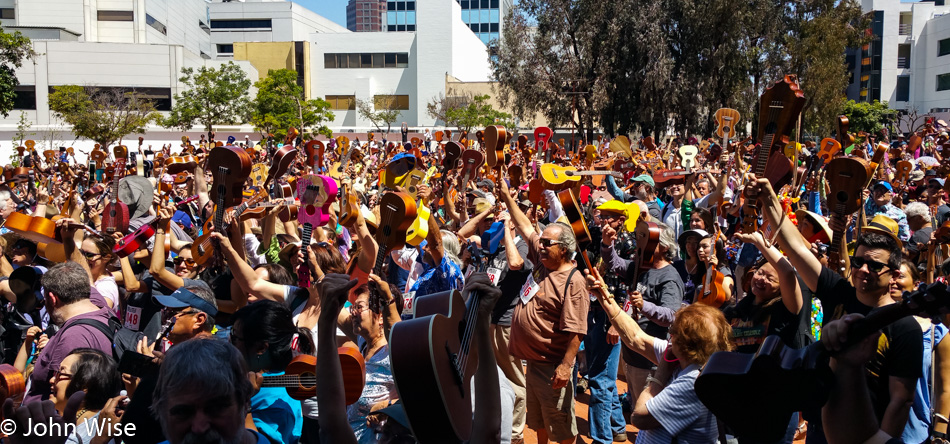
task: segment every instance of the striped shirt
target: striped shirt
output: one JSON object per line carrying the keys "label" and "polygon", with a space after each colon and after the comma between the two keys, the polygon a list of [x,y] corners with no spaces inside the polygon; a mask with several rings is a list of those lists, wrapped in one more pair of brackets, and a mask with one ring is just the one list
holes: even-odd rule
{"label": "striped shirt", "polygon": [[[667,444],[675,441],[680,444],[712,444],[718,440],[718,430],[715,417],[700,401],[694,390],[694,384],[700,371],[700,365],[693,364],[675,373],[672,380],[658,395],[647,402],[646,406],[649,413],[660,423],[662,427],[650,430],[641,430],[637,437],[636,444]],[[658,360],[663,359],[663,355],[668,345],[668,341],[654,338],[654,351]]]}

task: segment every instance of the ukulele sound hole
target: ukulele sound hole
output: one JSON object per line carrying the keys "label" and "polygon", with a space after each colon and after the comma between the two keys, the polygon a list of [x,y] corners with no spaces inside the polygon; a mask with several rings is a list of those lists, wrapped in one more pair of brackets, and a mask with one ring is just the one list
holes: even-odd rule
{"label": "ukulele sound hole", "polygon": [[836,193],[836,198],[838,202],[846,202],[848,199],[848,195],[846,192],[840,191]]}

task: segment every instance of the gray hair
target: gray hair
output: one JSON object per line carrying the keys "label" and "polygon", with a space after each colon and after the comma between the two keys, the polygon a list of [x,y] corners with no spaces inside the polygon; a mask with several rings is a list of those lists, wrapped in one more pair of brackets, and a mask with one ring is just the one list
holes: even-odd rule
{"label": "gray hair", "polygon": [[0,208],[1,208],[6,205],[6,201],[12,198],[12,194],[8,187],[3,186],[5,187],[1,188],[0,189]]}
{"label": "gray hair", "polygon": [[170,396],[189,393],[205,394],[206,400],[223,395],[233,395],[238,407],[235,412],[243,418],[250,402],[252,387],[247,377],[247,370],[244,360],[239,351],[226,341],[218,339],[198,337],[177,344],[167,352],[161,366],[152,401],[151,410],[158,418],[163,430],[167,433],[168,415],[167,410]]}
{"label": "gray hair", "polygon": [[41,278],[41,284],[44,289],[45,295],[54,294],[61,303],[60,305],[67,305],[91,298],[90,297],[91,288],[89,275],[83,267],[76,262],[68,261],[50,268]]}
{"label": "gray hair", "polygon": [[923,217],[926,221],[930,216],[930,211],[928,206],[921,202],[913,202],[904,207],[904,212],[908,219],[917,216]]}
{"label": "gray hair", "polygon": [[656,222],[660,229],[659,244],[667,250],[664,256],[664,259],[671,262],[675,261],[678,257],[679,253],[679,246],[676,240],[674,229],[664,223]]}
{"label": "gray hair", "polygon": [[460,269],[462,266],[462,262],[459,257],[461,249],[457,236],[453,232],[446,230],[441,230],[442,242],[443,250],[444,254],[448,259],[456,264]]}
{"label": "gray hair", "polygon": [[555,226],[559,228],[560,232],[557,239],[561,244],[561,246],[567,250],[566,258],[570,259],[577,250],[577,241],[574,235],[572,227],[562,222],[556,222],[548,226]]}

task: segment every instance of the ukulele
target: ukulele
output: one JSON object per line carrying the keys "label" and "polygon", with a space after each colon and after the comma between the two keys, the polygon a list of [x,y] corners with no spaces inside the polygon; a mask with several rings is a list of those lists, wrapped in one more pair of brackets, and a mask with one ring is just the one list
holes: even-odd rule
{"label": "ukulele", "polygon": [[553,150],[549,150],[548,144],[553,135],[553,131],[548,127],[539,127],[534,130],[535,146],[535,152],[543,153],[546,164],[547,163],[551,162],[551,158],[553,154]]}
{"label": "ukulele", "polygon": [[722,139],[722,147],[729,147],[729,140],[735,137],[735,127],[740,119],[740,114],[737,110],[728,108],[721,108],[715,112],[715,116],[718,126],[716,132],[717,136]]}
{"label": "ukulele", "polygon": [[696,164],[696,157],[698,153],[698,148],[694,145],[685,145],[678,148],[678,153],[681,159],[680,166],[685,170],[685,174],[688,175],[692,173],[692,169]]}
{"label": "ukulele", "polygon": [[[456,442],[469,440],[472,426],[472,404],[471,381],[478,366],[478,356],[473,345],[474,325],[477,319],[479,296],[477,291],[470,291],[467,304],[457,289],[444,292],[421,296],[414,301],[414,318],[394,324],[390,334],[390,354],[393,376],[415,438],[420,442]],[[496,222],[482,236],[483,254],[478,259],[478,270],[484,271],[499,252],[499,245],[503,237],[504,223]]]}
{"label": "ukulele", "polygon": [[223,219],[226,208],[240,204],[243,195],[242,190],[244,184],[251,171],[251,158],[245,151],[235,147],[227,147],[218,147],[211,149],[207,162],[207,170],[211,171],[213,180],[209,190],[211,199],[215,204],[214,218],[205,223],[202,235],[195,240],[192,246],[192,253],[194,261],[199,265],[205,264],[213,255],[214,249],[210,239],[213,231],[226,235]]}
{"label": "ukulele", "polygon": [[[754,173],[757,178],[768,178],[775,190],[790,182],[793,169],[791,163],[781,150],[773,150],[773,146],[784,144],[782,139],[789,134],[798,118],[805,103],[805,96],[798,87],[796,76],[788,75],[784,79],[767,89],[760,99],[759,125],[758,132],[761,143],[756,156]],[[758,230],[758,209],[754,199],[746,199],[742,216],[742,232],[748,234]]]}
{"label": "ukulele", "polygon": [[[766,338],[755,354],[719,351],[713,354],[702,369],[694,385],[697,396],[708,409],[740,437],[761,441],[777,441],[783,436],[793,412],[820,409],[827,400],[829,389],[834,385],[834,375],[829,367],[830,354],[819,341],[801,349],[792,349],[783,345],[779,336],[773,335]],[[901,302],[877,309],[865,318],[855,322],[848,330],[848,346],[856,344],[867,336],[904,317],[926,313],[928,317],[941,316],[947,313],[946,307],[950,299],[950,293],[943,283],[922,286],[915,292],[905,292]],[[768,402],[757,402],[766,393],[770,395]]]}
{"label": "ukulele", "polygon": [[844,234],[847,228],[846,217],[859,209],[862,205],[864,184],[868,176],[872,175],[870,166],[866,160],[855,157],[838,157],[829,162],[826,167],[825,178],[829,185],[830,189],[827,203],[831,214],[829,224],[833,232],[833,237],[828,248],[828,260],[829,268],[843,276],[847,276],[846,271],[840,258],[840,253]]}
{"label": "ukulele", "polygon": [[591,236],[579,204],[572,189],[568,188],[558,193],[558,197],[567,218],[576,238],[579,252],[580,252],[585,264],[589,270],[593,269],[587,254],[585,246],[591,242]]}
{"label": "ukulele", "polygon": [[585,176],[604,175],[609,175],[622,179],[623,175],[619,172],[602,170],[584,171],[578,171],[574,166],[561,166],[551,163],[545,163],[540,168],[540,176],[544,188],[556,191],[574,187],[580,184],[581,178]]}
{"label": "ukulele", "polygon": [[111,194],[110,202],[104,208],[102,214],[102,226],[104,231],[109,234],[120,232],[124,233],[129,227],[129,210],[127,205],[119,200],[119,183],[125,172],[125,157],[117,157],[114,163],[115,168],[112,179]]}
{"label": "ukulele", "polygon": [[[382,277],[382,267],[390,251],[401,248],[405,245],[407,230],[417,216],[416,204],[408,194],[403,192],[387,192],[379,199],[379,223],[374,237],[379,247],[375,264],[372,273]],[[370,300],[374,300],[376,289],[374,285],[370,285],[371,295]]]}
{"label": "ukulele", "polygon": [[483,133],[484,141],[486,148],[486,163],[489,167],[494,168],[501,162],[504,163],[504,147],[507,136],[506,128],[502,126],[494,125],[486,127]]}
{"label": "ukulele", "polygon": [[[711,306],[715,308],[719,308],[728,301],[730,295],[726,293],[724,286],[725,275],[710,263],[707,266],[704,282],[695,291],[695,302]],[[708,254],[715,255],[720,236],[720,232],[718,220],[718,205],[712,205],[712,217],[715,227],[713,241],[711,247],[712,251]]]}
{"label": "ukulele", "polygon": [[[326,176],[312,175],[298,177],[297,184],[297,194],[300,200],[297,216],[298,221],[302,226],[301,249],[310,245],[314,227],[327,225],[330,215],[328,209],[329,205],[336,200],[337,192],[337,185],[335,180]],[[298,269],[298,286],[302,288],[310,288],[310,271],[306,254]]]}
{"label": "ukulele", "polygon": [[315,172],[322,172],[325,168],[324,162],[325,144],[318,140],[310,140],[305,144],[304,149],[306,156],[306,166],[310,167]]}
{"label": "ukulele", "polygon": [[837,117],[837,140],[845,150],[846,149],[854,144],[856,138],[848,132],[850,122],[848,116],[842,115]]}
{"label": "ukulele", "polygon": [[470,149],[463,152],[461,158],[461,167],[463,175],[463,179],[459,184],[458,188],[461,190],[465,190],[470,180],[474,179],[478,175],[478,170],[484,162],[484,156],[480,151]]}
{"label": "ukulele", "polygon": [[[5,400],[11,398],[14,400],[14,405],[18,407],[22,401],[26,389],[25,379],[22,373],[10,364],[0,364],[0,399]],[[0,437],[6,437],[10,435],[2,433]],[[0,420],[4,419],[2,413],[0,413]]]}
{"label": "ukulele", "polygon": [[[291,398],[302,401],[316,396],[317,383],[316,372],[316,356],[302,354],[293,358],[286,368],[284,375],[264,376],[261,387],[284,387]],[[339,347],[338,351],[343,377],[343,381],[346,405],[350,405],[358,401],[361,396],[365,383],[365,361],[358,349],[351,347]]]}

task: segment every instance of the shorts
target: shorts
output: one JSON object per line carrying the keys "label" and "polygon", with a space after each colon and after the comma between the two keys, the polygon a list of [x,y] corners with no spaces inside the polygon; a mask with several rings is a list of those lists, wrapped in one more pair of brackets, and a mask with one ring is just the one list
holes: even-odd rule
{"label": "shorts", "polygon": [[574,437],[578,434],[576,422],[573,384],[569,381],[565,387],[557,390],[553,389],[551,381],[554,376],[558,363],[545,363],[528,360],[526,376],[526,425],[535,430],[540,430],[543,426],[547,431],[549,440],[558,442]]}

